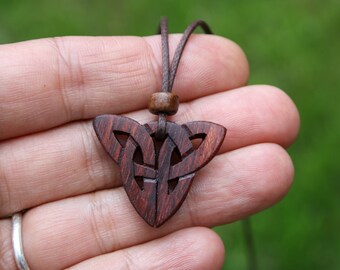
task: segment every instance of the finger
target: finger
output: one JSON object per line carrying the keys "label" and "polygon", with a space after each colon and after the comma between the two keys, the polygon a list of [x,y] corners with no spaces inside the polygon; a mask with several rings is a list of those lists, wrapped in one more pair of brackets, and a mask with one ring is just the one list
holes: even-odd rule
{"label": "finger", "polygon": [[[37,40],[8,45],[0,45],[0,86],[0,139],[5,139],[50,128],[73,120],[91,118],[97,114],[108,113],[122,113],[146,107],[151,92],[159,91],[161,86],[161,41],[159,35],[145,38],[135,37],[69,37]],[[220,37],[207,35],[194,35],[188,44],[180,64],[177,77],[174,86],[174,92],[180,95],[183,101],[241,86],[246,83],[248,75],[248,67],[246,59],[240,48],[232,42]],[[170,39],[170,48],[173,52],[179,40],[180,35],[173,35]]]}
{"label": "finger", "polygon": [[274,144],[260,144],[246,147],[218,156],[206,167],[199,172],[187,197],[179,211],[165,224],[157,229],[151,228],[138,215],[129,201],[123,188],[102,191],[46,204],[28,211],[24,216],[23,223],[23,234],[26,254],[32,269],[39,265],[50,265],[51,269],[67,267],[96,256],[149,241],[185,227],[197,226],[214,226],[235,221],[268,207],[282,198],[289,188],[293,177],[293,167],[290,159],[285,150]]}
{"label": "finger", "polygon": [[150,242],[111,253],[93,258],[83,262],[70,268],[70,270],[91,270],[128,269],[181,269],[204,270],[221,269],[224,259],[224,247],[222,242],[218,235],[211,230],[206,228],[195,227],[195,228],[184,229],[166,236],[160,239],[154,240]]}
{"label": "finger", "polygon": [[[1,215],[5,215],[43,203],[100,189],[120,185],[119,169],[103,150],[94,133],[91,123],[81,124],[77,123],[53,131],[23,138],[19,140],[5,142],[0,147],[0,167],[2,174],[0,185],[0,197],[2,198],[0,210]],[[256,143],[269,142],[277,143],[286,146],[290,144],[296,136],[299,124],[297,110],[289,98],[281,91],[274,88],[259,86],[254,86],[202,98],[183,106],[175,120],[181,122],[196,120],[214,121],[228,128],[227,138],[221,148],[221,152]],[[144,111],[129,115],[142,122],[151,120],[148,112]],[[207,113],[203,113],[202,108],[206,108]]]}
{"label": "finger", "polygon": [[[0,147],[0,171],[2,175],[0,185],[0,212],[2,216],[9,214],[47,202],[96,190],[121,185],[119,169],[104,151],[93,131],[92,124],[89,122],[85,124],[77,123],[51,131],[3,143]],[[299,125],[299,116],[293,103],[282,91],[268,86],[253,86],[218,94],[202,98],[181,106],[180,110],[174,121],[183,122],[195,120],[205,120],[219,123],[228,129],[226,138],[221,148],[222,152],[257,143],[271,142],[287,146],[295,139]],[[146,111],[141,111],[128,115],[143,123],[151,120],[151,114]]]}
{"label": "finger", "polygon": [[11,239],[11,233],[12,227],[11,220],[9,219],[0,220],[0,269],[7,270],[16,269],[13,253],[13,251]]}

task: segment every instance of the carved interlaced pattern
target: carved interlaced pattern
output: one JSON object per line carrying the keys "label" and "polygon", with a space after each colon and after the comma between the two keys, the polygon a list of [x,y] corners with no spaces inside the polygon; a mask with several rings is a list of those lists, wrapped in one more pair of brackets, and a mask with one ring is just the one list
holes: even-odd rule
{"label": "carved interlaced pattern", "polygon": [[159,226],[175,213],[183,202],[190,187],[196,171],[208,163],[216,153],[222,143],[225,133],[225,128],[213,123],[201,121],[178,125],[168,121],[166,137],[161,141],[157,141],[154,136],[157,129],[157,122],[152,122],[142,125],[127,117],[111,115],[103,115],[96,118],[94,122],[94,128],[104,148],[115,162],[120,166],[123,183],[129,198],[138,213],[152,226]]}

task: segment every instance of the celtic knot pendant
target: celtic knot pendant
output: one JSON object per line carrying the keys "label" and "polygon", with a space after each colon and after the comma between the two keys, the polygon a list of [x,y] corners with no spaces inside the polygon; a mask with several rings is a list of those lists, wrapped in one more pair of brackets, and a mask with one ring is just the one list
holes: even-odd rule
{"label": "celtic knot pendant", "polygon": [[[179,97],[171,92],[177,70],[185,45],[193,32],[199,25],[207,34],[211,33],[209,26],[204,22],[200,20],[193,22],[185,31],[174,54],[173,61],[170,67],[169,60],[168,31],[167,21],[164,17],[159,26],[162,40],[162,91],[152,94],[149,105],[149,111],[158,116],[158,120],[142,125],[130,118],[114,115],[103,115],[95,117],[93,124],[96,133],[105,150],[120,167],[121,176],[125,190],[132,204],[140,216],[151,226],[158,227],[168,220],[181,206],[189,190],[196,172],[210,161],[219,149],[224,139],[226,131],[224,127],[214,123],[201,121],[192,122],[181,125],[167,121],[166,117],[176,113],[179,105]],[[195,143],[196,139],[200,140],[199,144]]]}
{"label": "celtic knot pendant", "polygon": [[[183,202],[188,192],[196,172],[210,161],[219,149],[225,136],[226,129],[219,125],[203,121],[191,122],[183,125],[167,122],[166,137],[160,142],[154,138],[159,122],[152,122],[142,125],[127,117],[112,115],[102,115],[95,118],[93,125],[97,135],[104,148],[113,160],[120,166],[121,176],[125,190],[132,204],[141,217],[151,226],[159,227],[177,211]],[[200,145],[194,146],[192,141],[197,138],[201,139]]]}

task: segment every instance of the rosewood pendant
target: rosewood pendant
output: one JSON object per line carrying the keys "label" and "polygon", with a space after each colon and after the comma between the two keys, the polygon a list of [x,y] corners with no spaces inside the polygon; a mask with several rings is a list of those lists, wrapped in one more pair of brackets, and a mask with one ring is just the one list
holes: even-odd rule
{"label": "rosewood pendant", "polygon": [[218,151],[225,137],[226,129],[222,126],[214,123],[202,121],[191,122],[181,125],[167,121],[166,117],[177,112],[179,104],[179,97],[171,93],[172,86],[183,50],[191,34],[197,26],[201,26],[205,32],[212,33],[204,21],[197,21],[191,24],[186,30],[175,52],[171,68],[169,66],[169,57],[167,23],[166,19],[162,19],[160,26],[162,41],[162,52],[163,69],[162,92],[154,93],[151,97],[148,111],[159,116],[159,120],[142,125],[132,119],[123,116],[111,115],[101,115],[96,117],[93,122],[94,129],[103,147],[113,160],[119,165],[123,184],[126,192],[132,204],[140,216],[151,226],[158,227],[168,220],[180,208],[188,193],[196,172],[210,161]]}
{"label": "rosewood pendant", "polygon": [[[196,172],[210,161],[219,149],[225,136],[226,131],[224,127],[213,123],[200,121],[179,125],[167,121],[166,136],[163,141],[156,141],[155,136],[159,122],[152,122],[142,125],[130,118],[114,115],[102,115],[95,118],[93,125],[99,139],[108,154],[120,167],[123,184],[127,194],[132,204],[141,217],[151,226],[158,227],[170,218],[179,208],[183,202],[189,190]],[[194,148],[193,139],[201,139],[200,144]]]}

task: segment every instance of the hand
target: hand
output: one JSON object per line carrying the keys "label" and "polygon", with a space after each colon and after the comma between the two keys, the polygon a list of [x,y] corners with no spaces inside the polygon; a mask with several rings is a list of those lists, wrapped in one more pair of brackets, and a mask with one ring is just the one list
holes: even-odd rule
{"label": "hand", "polygon": [[[93,130],[91,120],[94,116],[106,113],[127,115],[143,124],[155,118],[145,109],[151,93],[159,91],[161,83],[161,56],[160,37],[72,37],[38,40],[0,46],[0,242],[0,269],[16,270],[11,242],[11,215],[24,209],[29,209],[23,216],[23,237],[24,253],[31,269],[129,269],[219,269],[223,263],[224,251],[222,242],[212,230],[205,228],[236,221],[273,205],[287,193],[293,178],[293,165],[285,149],[295,140],[299,127],[299,115],[293,103],[285,93],[273,86],[245,86],[248,78],[248,63],[243,53],[237,45],[221,37],[202,35],[194,35],[185,49],[174,85],[174,92],[180,96],[181,103],[179,111],[172,119],[178,123],[198,120],[211,121],[225,126],[229,131],[217,157],[197,174],[192,187],[181,209],[164,225],[157,229],[149,227],[132,207],[121,185],[118,167],[103,150]],[[172,53],[181,36],[173,34],[170,38],[170,50]]]}

